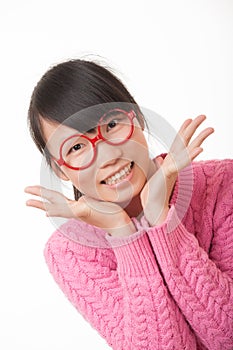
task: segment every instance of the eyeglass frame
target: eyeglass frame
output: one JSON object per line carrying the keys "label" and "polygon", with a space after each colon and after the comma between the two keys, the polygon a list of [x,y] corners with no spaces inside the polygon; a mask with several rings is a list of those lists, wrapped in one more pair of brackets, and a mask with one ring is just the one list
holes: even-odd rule
{"label": "eyeglass frame", "polygon": [[[57,159],[53,157],[53,160],[60,166],[65,166],[73,170],[82,170],[88,168],[94,161],[96,157],[97,152],[96,147],[96,142],[100,140],[112,145],[119,145],[123,144],[128,140],[130,139],[134,131],[135,127],[133,121],[133,119],[137,117],[136,113],[133,109],[129,111],[127,111],[117,108],[108,111],[102,116],[101,116],[97,125],[97,134],[94,138],[90,138],[84,134],[74,134],[65,139],[60,146],[59,153],[59,159]],[[93,156],[91,160],[87,165],[79,167],[74,167],[65,162],[62,155],[62,149],[65,143],[69,140],[74,137],[78,137],[78,136],[86,139],[91,143],[93,150]],[[118,143],[114,143],[110,141],[109,141],[102,135],[101,130],[101,122],[105,117],[108,113],[112,113],[113,112],[117,112],[126,114],[130,120],[131,124],[131,128],[129,133],[127,137],[122,141]]]}

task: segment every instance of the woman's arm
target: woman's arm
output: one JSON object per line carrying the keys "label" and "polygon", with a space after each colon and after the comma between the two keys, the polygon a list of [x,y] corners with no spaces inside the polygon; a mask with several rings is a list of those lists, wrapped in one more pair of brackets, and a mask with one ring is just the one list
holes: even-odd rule
{"label": "woman's arm", "polygon": [[[216,191],[217,183],[221,177],[220,185],[218,189],[218,195],[212,220],[207,217],[203,219],[213,222],[213,232],[208,234],[213,236],[209,254],[201,248],[197,239],[194,233],[189,233],[178,217],[174,205],[170,210],[166,222],[158,227],[151,227],[148,231],[148,235],[160,267],[170,292],[175,301],[196,334],[204,345],[211,350],[221,350],[225,349],[230,350],[233,348],[233,161],[229,161],[220,165],[215,176],[216,181],[211,182],[215,188],[204,189],[210,193]],[[168,226],[172,224],[175,228],[172,232],[168,232]],[[196,187],[193,192],[202,190]],[[201,207],[201,203],[199,203],[199,211]],[[206,202],[206,206],[211,204]],[[202,233],[204,236],[206,229]]]}
{"label": "woman's arm", "polygon": [[[44,253],[45,259],[51,274],[61,289],[69,300],[80,313],[100,334],[107,341],[109,345],[115,348],[121,349],[124,343],[121,288],[117,275],[113,252],[109,249],[99,249],[77,243],[65,237],[63,233],[56,231],[50,238],[45,247]],[[62,231],[67,228],[63,226]],[[73,228],[68,226],[68,230]]]}

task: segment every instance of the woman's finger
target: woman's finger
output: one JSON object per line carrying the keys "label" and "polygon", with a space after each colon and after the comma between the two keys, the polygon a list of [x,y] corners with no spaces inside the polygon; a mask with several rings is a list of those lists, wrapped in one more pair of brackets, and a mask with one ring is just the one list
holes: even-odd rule
{"label": "woman's finger", "polygon": [[46,188],[38,185],[34,186],[29,186],[25,188],[25,192],[34,195],[39,196],[49,201],[50,202],[63,202],[67,200],[67,199],[64,195],[59,192],[52,190]]}
{"label": "woman's finger", "polygon": [[29,186],[25,188],[25,192],[42,198],[45,200],[30,199],[26,201],[26,205],[32,207],[37,208],[46,212],[46,215],[51,217],[53,216],[70,218],[74,217],[74,209],[77,202],[70,200],[63,195],[59,192],[48,189],[41,186]]}
{"label": "woman's finger", "polygon": [[40,191],[41,186],[37,185],[33,186],[27,186],[24,190],[25,192],[30,194],[32,195],[41,196],[41,189]]}
{"label": "woman's finger", "polygon": [[191,117],[190,119],[185,120],[181,127],[180,128],[178,132],[178,133],[182,133],[188,126],[192,121]]}
{"label": "woman's finger", "polygon": [[46,211],[46,207],[44,202],[38,200],[32,199],[30,199],[26,201],[26,205],[29,206],[40,209]]}
{"label": "woman's finger", "polygon": [[200,115],[193,120],[189,119],[184,122],[171,146],[171,150],[170,148],[171,153],[177,154],[181,152],[186,148],[187,148],[190,141],[193,135],[197,129],[206,118],[206,116],[204,115]]}
{"label": "woman's finger", "polygon": [[191,151],[190,149],[190,153],[189,153],[191,161],[193,161],[203,150],[203,148],[199,147],[195,147],[197,148],[193,148]]}
{"label": "woman's finger", "polygon": [[202,143],[203,143],[205,139],[209,137],[214,131],[215,130],[211,127],[204,129],[193,141],[192,141],[188,147],[191,149],[195,148],[196,147],[200,147]]}
{"label": "woman's finger", "polygon": [[66,204],[62,203],[56,204],[52,204],[48,202],[44,202],[37,200],[31,199],[26,202],[27,207],[28,206],[29,206],[45,211],[47,216],[52,217],[64,217],[69,218],[74,217],[74,215],[71,209],[67,203]]}
{"label": "woman's finger", "polygon": [[203,123],[206,118],[206,116],[205,115],[201,115],[197,117],[196,117],[185,129],[182,133],[181,131],[181,136],[183,139],[186,145],[187,145],[195,132],[199,126]]}
{"label": "woman's finger", "polygon": [[158,155],[155,159],[156,163],[158,167],[158,168],[162,165],[164,161],[163,157],[159,156]]}
{"label": "woman's finger", "polygon": [[41,195],[42,197],[50,202],[55,203],[60,202],[64,202],[66,201],[66,197],[62,194],[59,192],[42,187],[41,188]]}

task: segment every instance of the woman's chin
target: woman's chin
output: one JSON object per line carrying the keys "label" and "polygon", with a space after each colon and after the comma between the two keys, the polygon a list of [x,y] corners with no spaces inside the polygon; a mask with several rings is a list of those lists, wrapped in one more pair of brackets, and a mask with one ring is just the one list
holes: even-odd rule
{"label": "woman's chin", "polygon": [[99,199],[99,200],[104,201],[112,202],[117,204],[121,206],[122,208],[126,208],[133,201],[135,197],[138,197],[147,179],[142,179],[141,177],[139,182],[139,176],[137,180],[138,181],[132,181],[133,179],[130,181],[123,181],[119,183],[114,186],[106,186],[98,191]]}

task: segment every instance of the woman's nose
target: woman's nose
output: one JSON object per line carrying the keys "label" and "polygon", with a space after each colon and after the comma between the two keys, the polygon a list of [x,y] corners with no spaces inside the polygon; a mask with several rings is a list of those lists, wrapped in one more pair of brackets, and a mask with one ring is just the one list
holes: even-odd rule
{"label": "woman's nose", "polygon": [[119,158],[122,158],[123,154],[122,149],[118,146],[120,145],[115,145],[107,144],[106,142],[102,141],[97,143],[97,163],[100,168],[103,168],[107,166],[115,164]]}

